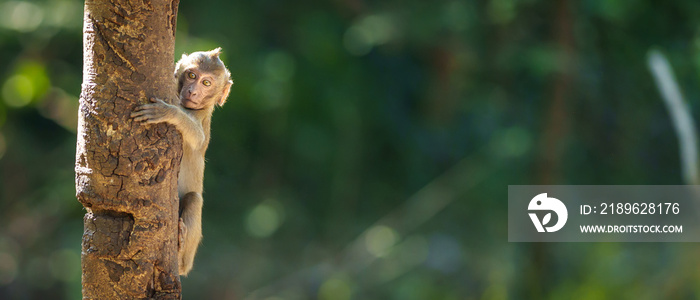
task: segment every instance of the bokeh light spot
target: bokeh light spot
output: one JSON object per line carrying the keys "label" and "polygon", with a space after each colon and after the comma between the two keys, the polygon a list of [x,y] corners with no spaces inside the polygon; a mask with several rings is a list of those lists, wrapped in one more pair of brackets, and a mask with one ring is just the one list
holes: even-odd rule
{"label": "bokeh light spot", "polygon": [[398,233],[393,229],[389,227],[380,225],[372,228],[368,232],[365,238],[365,242],[367,251],[373,255],[377,257],[381,257],[386,255],[391,252],[392,249],[398,240]]}
{"label": "bokeh light spot", "polygon": [[462,263],[462,250],[458,241],[453,237],[445,235],[437,235],[432,237],[429,243],[429,251],[427,259],[425,263],[429,267],[447,274],[455,272],[459,269]]}
{"label": "bokeh light spot", "polygon": [[70,1],[54,0],[49,2],[44,10],[52,12],[46,16],[45,24],[50,26],[72,28],[80,28],[82,19],[79,14],[82,11],[79,2]]}
{"label": "bokeh light spot", "polygon": [[352,289],[350,284],[348,280],[339,278],[330,278],[322,284],[319,290],[318,299],[323,300],[347,300],[351,299],[352,293]]}
{"label": "bokeh light spot", "polygon": [[361,19],[350,27],[345,33],[343,42],[346,49],[351,55],[361,56],[370,52],[373,47],[384,44],[397,37],[399,32],[396,23],[392,17],[388,15],[370,15]]}
{"label": "bokeh light spot", "polygon": [[45,66],[37,61],[24,61],[17,64],[12,76],[2,85],[2,96],[5,102],[8,106],[16,108],[26,106],[34,100],[44,96],[49,89],[51,85]]}
{"label": "bokeh light spot", "polygon": [[2,91],[2,95],[4,100],[7,105],[16,108],[25,106],[30,103],[35,93],[34,87],[32,81],[24,75],[14,75],[7,80],[3,86]]}
{"label": "bokeh light spot", "polygon": [[373,46],[370,33],[363,28],[354,26],[347,30],[344,36],[344,44],[347,51],[352,55],[361,56],[369,53]]}
{"label": "bokeh light spot", "polygon": [[11,1],[1,4],[0,5],[0,26],[11,29],[23,32],[30,32],[36,30],[42,22],[44,18],[44,14],[41,7],[33,3],[21,1]]}
{"label": "bokeh light spot", "polygon": [[246,226],[249,234],[255,237],[264,238],[271,236],[279,227],[283,221],[283,212],[280,205],[276,205],[276,202],[269,201],[256,206],[249,214],[246,222]]}

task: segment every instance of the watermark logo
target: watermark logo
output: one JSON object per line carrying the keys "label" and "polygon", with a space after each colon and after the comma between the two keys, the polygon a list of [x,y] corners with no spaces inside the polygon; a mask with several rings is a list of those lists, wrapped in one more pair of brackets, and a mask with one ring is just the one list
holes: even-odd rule
{"label": "watermark logo", "polygon": [[[568,212],[566,206],[559,200],[555,198],[547,197],[547,193],[541,193],[536,196],[529,202],[528,209],[530,211],[551,211],[545,215],[541,221],[534,212],[529,213],[529,215],[538,232],[555,232],[561,229],[565,224],[568,218]],[[557,223],[552,226],[544,227],[552,221],[552,211],[557,215]]]}

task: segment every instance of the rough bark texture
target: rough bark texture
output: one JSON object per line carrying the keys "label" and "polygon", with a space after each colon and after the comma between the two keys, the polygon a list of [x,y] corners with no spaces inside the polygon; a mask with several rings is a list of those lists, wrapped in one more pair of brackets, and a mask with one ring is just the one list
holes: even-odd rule
{"label": "rough bark texture", "polygon": [[181,287],[177,270],[177,238],[178,212],[177,179],[182,150],[181,137],[173,127],[162,124],[146,126],[134,122],[129,116],[135,106],[151,97],[173,99],[176,86],[172,73],[174,68],[174,39],[178,0],[86,0],[84,14],[84,62],[82,91],[80,101],[78,139],[76,155],[76,191],[78,199],[86,209],[82,242],[82,285],[84,299],[179,299]]}

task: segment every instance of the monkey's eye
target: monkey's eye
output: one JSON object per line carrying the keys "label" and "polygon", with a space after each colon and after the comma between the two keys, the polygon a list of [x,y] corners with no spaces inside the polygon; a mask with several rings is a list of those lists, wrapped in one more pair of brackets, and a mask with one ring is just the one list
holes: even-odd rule
{"label": "monkey's eye", "polygon": [[203,80],[202,82],[204,86],[211,86],[211,82],[208,80]]}
{"label": "monkey's eye", "polygon": [[189,78],[194,79],[196,78],[196,74],[192,73],[194,72],[189,72],[188,75]]}

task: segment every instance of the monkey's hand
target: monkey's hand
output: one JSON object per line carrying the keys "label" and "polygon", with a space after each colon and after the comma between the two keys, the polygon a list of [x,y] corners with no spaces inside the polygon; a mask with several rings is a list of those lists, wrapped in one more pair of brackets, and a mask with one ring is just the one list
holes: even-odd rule
{"label": "monkey's hand", "polygon": [[131,116],[135,121],[142,122],[149,124],[159,123],[163,122],[167,122],[172,123],[172,121],[176,116],[179,109],[175,106],[167,103],[162,100],[155,98],[150,98],[151,103],[138,106],[131,114]]}

